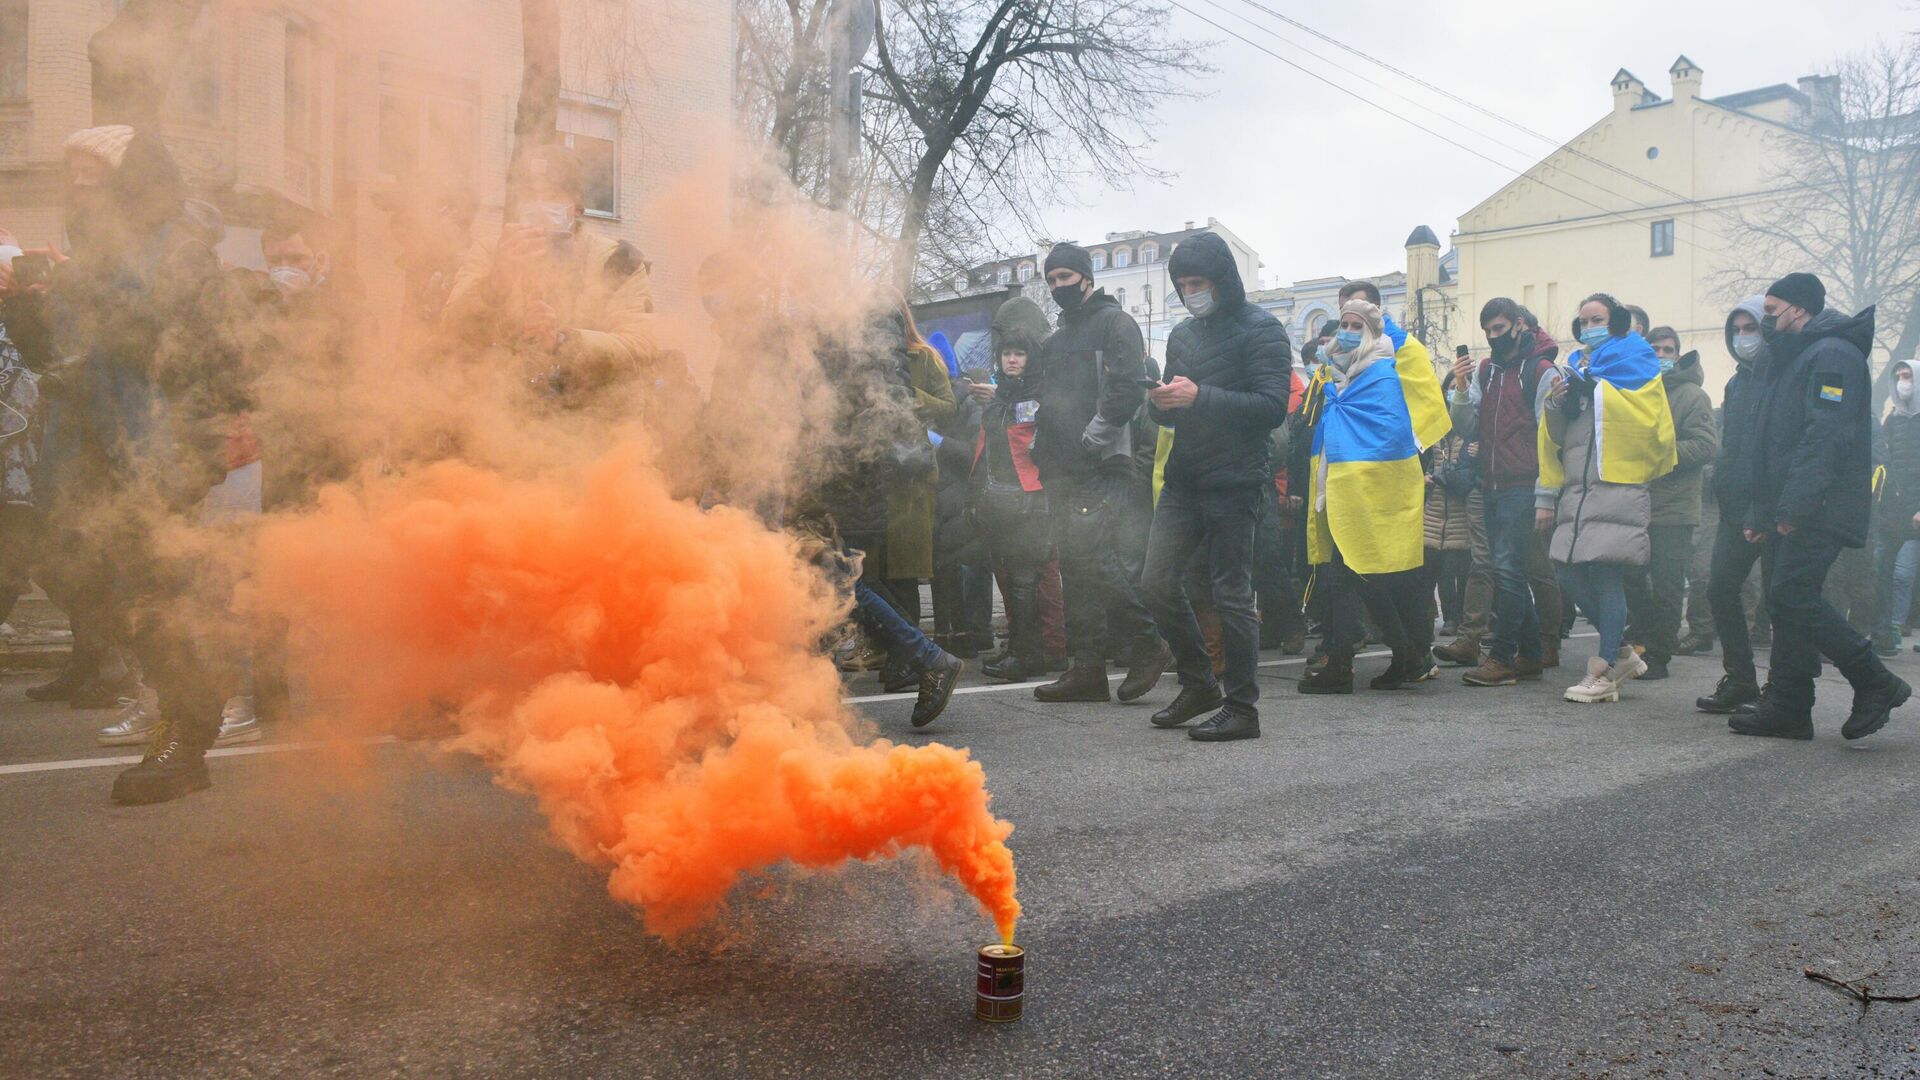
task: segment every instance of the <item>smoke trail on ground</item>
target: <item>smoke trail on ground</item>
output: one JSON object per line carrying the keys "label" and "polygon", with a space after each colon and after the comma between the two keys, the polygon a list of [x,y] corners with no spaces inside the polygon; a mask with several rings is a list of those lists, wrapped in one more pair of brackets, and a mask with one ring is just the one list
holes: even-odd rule
{"label": "smoke trail on ground", "polygon": [[939,745],[908,747],[860,739],[861,723],[842,706],[838,675],[817,644],[844,614],[844,604],[790,536],[768,530],[747,512],[677,501],[638,443],[627,443],[593,464],[543,480],[518,479],[452,460],[323,492],[318,510],[277,521],[262,530],[255,601],[291,622],[317,698],[338,700],[357,730],[386,730],[397,716],[439,709],[458,726],[456,744],[495,764],[503,784],[536,797],[560,843],[588,863],[609,867],[611,894],[639,907],[649,930],[672,939],[715,916],[740,878],[786,861],[817,869],[923,848],[971,893],[1009,940],[1018,914],[1008,824],[991,814],[983,770],[963,751]]}

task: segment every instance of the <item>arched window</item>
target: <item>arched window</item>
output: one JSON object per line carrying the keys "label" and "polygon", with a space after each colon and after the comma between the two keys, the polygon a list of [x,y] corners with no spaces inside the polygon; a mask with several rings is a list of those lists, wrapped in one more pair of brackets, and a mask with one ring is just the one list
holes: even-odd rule
{"label": "arched window", "polygon": [[1142,265],[1153,265],[1158,259],[1158,248],[1156,244],[1146,243],[1139,248],[1139,260]]}
{"label": "arched window", "polygon": [[1115,295],[1116,300],[1123,310],[1126,308],[1127,296],[1126,288],[1122,287],[1117,289]]}
{"label": "arched window", "polygon": [[1097,272],[1106,269],[1107,261],[1106,251],[1102,250],[1095,250],[1091,252],[1091,261],[1092,269]]}
{"label": "arched window", "polygon": [[1011,268],[1003,265],[998,270],[996,277],[999,284],[1004,285],[1010,283],[1012,279],[1012,273]]}
{"label": "arched window", "polygon": [[1324,311],[1316,310],[1309,314],[1306,325],[1306,338],[1310,340],[1318,337],[1320,329],[1324,324],[1329,315]]}
{"label": "arched window", "polygon": [[1034,272],[1034,265],[1030,262],[1024,262],[1019,265],[1018,272],[1018,277],[1020,282],[1025,283],[1032,279]]}
{"label": "arched window", "polygon": [[1131,265],[1132,257],[1131,249],[1126,247],[1119,247],[1113,251],[1113,265],[1117,268],[1125,268]]}

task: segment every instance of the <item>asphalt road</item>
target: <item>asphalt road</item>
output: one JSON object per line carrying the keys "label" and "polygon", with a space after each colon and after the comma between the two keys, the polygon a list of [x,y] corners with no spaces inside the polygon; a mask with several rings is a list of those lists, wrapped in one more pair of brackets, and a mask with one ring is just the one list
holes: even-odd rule
{"label": "asphalt road", "polygon": [[[1894,993],[1920,993],[1920,703],[1860,745],[1840,740],[1846,688],[1830,678],[1812,744],[1741,739],[1689,706],[1717,671],[1712,659],[1680,659],[1670,682],[1634,684],[1620,706],[1580,707],[1557,700],[1573,664],[1545,685],[1480,691],[1447,681],[1407,692],[1309,700],[1294,693],[1298,660],[1263,668],[1264,739],[1210,747],[1145,724],[1172,681],[1139,706],[1039,707],[1025,689],[962,695],[927,735],[906,731],[904,700],[862,705],[891,736],[969,746],[987,768],[999,812],[1016,823],[1029,988],[1025,1020],[996,1028],[971,1019],[972,950],[991,936],[981,915],[919,863],[860,866],[832,875],[777,874],[744,890],[723,925],[671,949],[605,894],[602,877],[553,848],[528,800],[493,785],[482,767],[411,744],[224,757],[213,764],[214,790],[159,808],[110,807],[111,768],[20,769],[99,756],[89,737],[105,716],[25,704],[17,677],[0,688],[0,1075],[1095,1077],[1920,1076],[1920,1004],[1859,1007],[1802,976],[1807,966]],[[1920,682],[1920,656],[1895,662]]]}

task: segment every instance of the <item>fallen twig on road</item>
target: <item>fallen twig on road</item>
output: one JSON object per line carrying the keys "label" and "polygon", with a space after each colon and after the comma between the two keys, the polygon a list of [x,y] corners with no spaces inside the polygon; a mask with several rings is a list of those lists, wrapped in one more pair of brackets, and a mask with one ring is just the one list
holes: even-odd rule
{"label": "fallen twig on road", "polygon": [[1807,978],[1841,992],[1859,1003],[1862,1019],[1872,1003],[1911,1003],[1920,1002],[1920,994],[1904,995],[1894,995],[1875,992],[1869,983],[1861,982],[1849,982],[1810,968],[1803,968],[1803,974]]}

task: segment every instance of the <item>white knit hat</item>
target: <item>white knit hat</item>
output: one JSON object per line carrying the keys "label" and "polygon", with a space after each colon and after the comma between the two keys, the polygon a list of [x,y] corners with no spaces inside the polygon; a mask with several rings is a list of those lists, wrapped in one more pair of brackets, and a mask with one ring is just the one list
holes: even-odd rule
{"label": "white knit hat", "polygon": [[104,161],[112,168],[117,169],[121,164],[126,148],[134,133],[134,129],[126,125],[105,125],[76,131],[65,140],[64,151],[86,153]]}

